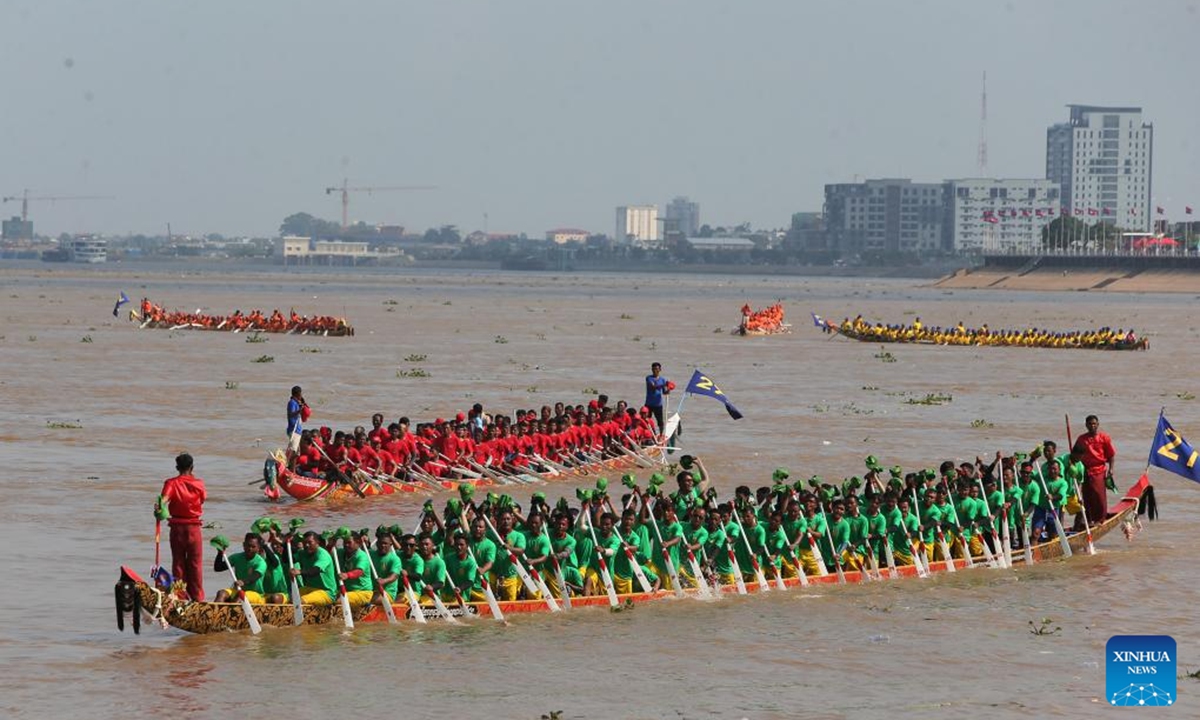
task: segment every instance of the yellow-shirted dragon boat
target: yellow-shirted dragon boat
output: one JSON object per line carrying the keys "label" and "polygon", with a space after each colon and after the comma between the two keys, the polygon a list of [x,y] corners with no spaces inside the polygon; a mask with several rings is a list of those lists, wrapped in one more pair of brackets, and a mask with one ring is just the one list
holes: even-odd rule
{"label": "yellow-shirted dragon boat", "polygon": [[918,316],[911,324],[895,324],[871,323],[858,316],[853,319],[847,318],[839,324],[812,313],[814,326],[829,334],[837,334],[857,341],[871,343],[899,343],[968,346],[973,347],[1024,347],[1066,349],[1123,350],[1147,350],[1149,341],[1136,335],[1134,331],[1107,327],[1097,329],[1061,331],[1033,327],[1021,329],[991,329],[985,324],[978,328],[967,328],[961,322],[950,327],[924,325]]}

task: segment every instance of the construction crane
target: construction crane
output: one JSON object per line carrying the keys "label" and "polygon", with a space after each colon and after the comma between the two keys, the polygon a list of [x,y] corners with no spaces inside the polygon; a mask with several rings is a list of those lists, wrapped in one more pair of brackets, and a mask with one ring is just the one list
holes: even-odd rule
{"label": "construction crane", "polygon": [[29,196],[29,189],[25,189],[21,196],[8,196],[0,198],[0,202],[8,202],[20,200],[22,204],[21,209],[21,218],[22,222],[27,222],[29,201],[62,201],[115,199],[111,196]]}
{"label": "construction crane", "polygon": [[340,187],[326,187],[325,191],[327,195],[340,191],[342,207],[342,222],[341,226],[343,231],[348,228],[348,216],[349,194],[353,192],[364,192],[371,194],[377,192],[400,191],[427,190],[437,189],[436,186],[426,186],[422,185],[404,186],[349,187],[346,178]]}

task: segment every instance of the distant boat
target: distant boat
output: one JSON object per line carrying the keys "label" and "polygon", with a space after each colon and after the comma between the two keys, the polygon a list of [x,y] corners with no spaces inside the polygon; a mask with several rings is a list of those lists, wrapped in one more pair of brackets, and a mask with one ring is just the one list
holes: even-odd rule
{"label": "distant boat", "polygon": [[107,261],[107,240],[93,237],[81,237],[73,240],[71,246],[71,257],[74,262],[81,263],[103,263]]}

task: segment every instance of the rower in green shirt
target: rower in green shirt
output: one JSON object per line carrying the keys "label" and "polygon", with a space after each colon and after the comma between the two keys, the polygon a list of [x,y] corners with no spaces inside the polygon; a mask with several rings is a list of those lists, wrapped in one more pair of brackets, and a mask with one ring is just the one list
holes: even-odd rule
{"label": "rower in green shirt", "polygon": [[[607,512],[600,515],[598,522],[594,529],[596,540],[589,555],[587,563],[582,566],[585,583],[585,594],[590,595],[604,594],[606,590],[602,582],[601,571],[599,557],[603,556],[605,563],[608,567],[611,576],[613,563],[616,556],[621,553],[621,539],[615,531],[616,518],[613,513]],[[589,509],[585,506],[582,512],[587,513]],[[586,517],[583,522],[590,522]],[[591,532],[585,529],[589,536]]]}
{"label": "rower in green shirt", "polygon": [[914,541],[920,540],[920,522],[916,514],[912,512],[909,500],[905,497],[893,498],[896,506],[888,525],[888,537],[893,549],[894,560],[898,566],[910,565],[914,563],[913,557],[914,547],[919,551],[921,546]]}
{"label": "rower in green shirt", "polygon": [[[555,515],[552,521],[553,531],[550,538],[552,550],[562,571],[566,583],[575,595],[581,593],[583,588],[583,580],[579,567],[578,556],[576,552],[578,543],[576,536],[570,532],[571,526],[571,517],[565,513],[560,513]],[[563,590],[559,585],[557,574],[553,574],[548,582],[552,595],[561,599]]]}
{"label": "rower in green shirt", "polygon": [[631,509],[622,513],[620,525],[615,534],[619,537],[622,546],[616,554],[610,565],[613,580],[618,594],[628,594],[634,592],[642,592],[643,588],[635,581],[636,575],[634,563],[641,569],[654,591],[659,588],[658,575],[651,570],[648,563],[650,548],[639,531],[636,522],[637,512]]}
{"label": "rower in green shirt", "polygon": [[331,605],[337,595],[337,585],[332,556],[320,545],[318,534],[312,531],[304,533],[300,552],[296,553],[295,558],[297,565],[291,569],[292,575],[298,578],[302,603],[316,606]]}
{"label": "rower in green shirt", "polygon": [[[400,537],[400,553],[401,573],[406,577],[414,593],[420,596],[423,590],[422,578],[424,571],[424,561],[419,551],[419,542],[415,535],[409,533]],[[402,581],[399,589],[403,589]]]}
{"label": "rower in green shirt", "polygon": [[419,550],[423,565],[421,574],[422,588],[422,594],[432,597],[433,593],[441,593],[446,585],[446,563],[438,552],[433,537],[427,533],[422,533],[419,540]]}
{"label": "rower in green shirt", "polygon": [[[237,581],[234,587],[219,590],[213,601],[220,603],[236,601],[238,587],[243,590],[247,599],[253,604],[262,604],[264,600],[264,592],[263,581],[268,571],[267,563],[261,552],[261,540],[258,534],[253,532],[245,534],[243,542],[243,552],[227,555],[222,551],[214,559],[214,571],[223,573],[232,566]],[[213,542],[223,542],[226,547],[229,543],[219,535]]]}
{"label": "rower in green shirt", "polygon": [[461,594],[463,601],[482,602],[486,600],[479,578],[475,559],[470,554],[468,538],[463,532],[456,532],[452,539],[453,552],[443,557],[447,582],[442,592],[442,598],[447,601],[455,601],[459,599],[458,594]]}
{"label": "rower in green shirt", "polygon": [[[395,600],[400,587],[399,580],[401,569],[401,562],[394,550],[394,546],[391,534],[387,528],[381,527],[376,532],[376,549],[371,552],[371,557],[378,575],[378,582],[386,593],[389,601]],[[377,588],[372,601],[380,605],[384,601]]]}
{"label": "rower in green shirt", "polygon": [[[690,511],[687,522],[683,527],[683,544],[690,550],[698,565],[703,566],[703,558],[708,544],[709,531],[706,526],[708,511],[702,506],[696,506]],[[693,575],[693,569],[689,562],[684,562],[679,570],[682,581],[693,586],[698,584]],[[681,558],[687,557],[687,552],[681,551]]]}

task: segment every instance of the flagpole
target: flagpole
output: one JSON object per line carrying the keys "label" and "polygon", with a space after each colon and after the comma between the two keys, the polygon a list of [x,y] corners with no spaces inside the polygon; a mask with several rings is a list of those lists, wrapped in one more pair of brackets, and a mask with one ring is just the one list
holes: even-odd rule
{"label": "flagpole", "polygon": [[[1152,439],[1152,447],[1147,459],[1147,462],[1142,474],[1146,475],[1151,465],[1151,459],[1156,451],[1154,444],[1154,439]],[[1155,440],[1157,438],[1159,429],[1161,428],[1164,417],[1165,410],[1165,406],[1160,407],[1160,413],[1159,420],[1156,426]]]}

